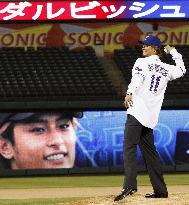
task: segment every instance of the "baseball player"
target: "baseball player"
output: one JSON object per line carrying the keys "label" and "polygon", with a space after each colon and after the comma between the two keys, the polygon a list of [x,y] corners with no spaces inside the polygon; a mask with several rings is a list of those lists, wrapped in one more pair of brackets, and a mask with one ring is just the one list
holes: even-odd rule
{"label": "baseball player", "polygon": [[182,57],[182,56],[175,48],[168,45],[164,47],[164,51],[168,54],[171,54],[176,65],[170,65],[162,62],[159,57],[160,55],[161,42],[159,38],[149,34],[143,41],[139,41],[142,45],[142,50],[144,58],[138,58],[136,61],[132,70],[132,78],[127,91],[124,103],[127,110],[127,120],[124,133],[124,158],[125,176],[122,192],[115,197],[114,201],[119,201],[125,198],[126,196],[134,194],[137,190],[137,144],[140,147],[144,160],[150,179],[153,188],[153,192],[144,196],[147,198],[168,198],[168,192],[164,180],[159,156],[154,144],[153,129],[157,125],[159,115],[168,81],[171,81],[184,75],[186,71]]}

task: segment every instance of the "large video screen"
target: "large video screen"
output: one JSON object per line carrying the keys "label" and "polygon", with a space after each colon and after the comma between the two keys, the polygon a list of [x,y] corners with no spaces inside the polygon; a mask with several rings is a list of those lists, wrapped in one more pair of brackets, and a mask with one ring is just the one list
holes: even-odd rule
{"label": "large video screen", "polygon": [[[80,167],[118,167],[123,165],[123,151],[124,129],[127,116],[125,111],[86,111],[82,112],[78,111],[55,111],[51,112],[46,112],[9,113],[0,113],[0,169],[54,169]],[[175,165],[174,157],[175,151],[177,133],[182,130],[183,131],[189,130],[189,110],[162,110],[159,118],[159,122],[154,130],[155,144],[160,155],[161,160],[164,165]],[[138,158],[138,163],[142,165],[143,161],[139,148],[137,152]],[[187,149],[185,154],[189,153]]]}

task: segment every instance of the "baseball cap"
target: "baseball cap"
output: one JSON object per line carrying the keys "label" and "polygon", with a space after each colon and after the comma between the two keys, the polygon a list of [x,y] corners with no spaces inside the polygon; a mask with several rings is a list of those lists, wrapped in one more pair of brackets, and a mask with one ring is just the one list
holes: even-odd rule
{"label": "baseball cap", "polygon": [[[24,113],[0,113],[0,128],[4,123],[12,121],[17,121],[24,120],[28,118],[33,116],[34,115],[38,113],[36,112],[28,112]],[[60,113],[62,113],[66,116],[70,117],[81,118],[83,117],[83,112],[79,111],[63,111],[61,112],[60,110]]]}
{"label": "baseball cap", "polygon": [[147,35],[143,41],[139,41],[139,43],[147,45],[161,47],[162,45],[162,44],[159,38],[155,36],[151,35]]}

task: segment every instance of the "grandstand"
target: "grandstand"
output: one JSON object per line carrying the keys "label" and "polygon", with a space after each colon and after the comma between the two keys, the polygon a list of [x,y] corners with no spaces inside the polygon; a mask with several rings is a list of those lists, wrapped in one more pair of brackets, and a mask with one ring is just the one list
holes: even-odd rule
{"label": "grandstand", "polygon": [[[97,108],[112,108],[119,109],[123,108],[122,102],[129,82],[131,77],[131,70],[136,59],[141,56],[141,47],[137,46],[133,47],[129,46],[122,49],[115,49],[112,57],[101,57],[97,56],[94,49],[88,46],[83,48],[72,50],[65,46],[61,47],[37,47],[35,50],[33,46],[25,49],[22,47],[2,47],[0,50],[1,59],[0,64],[0,99],[1,109],[6,108],[40,108],[45,106],[54,107],[61,108],[65,107],[70,108],[82,108],[86,109]],[[185,76],[173,82],[175,83],[170,82],[168,86],[164,104],[167,107],[179,106],[183,107],[187,106],[187,97],[189,93],[189,76],[187,71]],[[189,64],[187,57],[189,50],[189,45],[176,46],[183,56],[187,68]],[[164,62],[174,64],[170,55],[163,55],[162,57]],[[50,103],[43,104],[46,100]]]}
{"label": "grandstand", "polygon": [[36,50],[34,48],[30,47],[26,49],[19,47],[11,48],[4,48],[0,49],[1,58],[0,67],[0,73],[1,77],[0,86],[1,94],[0,92],[1,103],[6,102],[6,104],[12,101],[22,103],[39,102],[39,109],[41,106],[40,102],[47,100],[56,104],[57,101],[68,103],[71,101],[84,100],[84,101],[95,100],[103,101],[107,99],[111,99],[113,97],[117,97],[117,93],[111,81],[108,77],[93,48],[87,47],[79,51],[70,50],[66,47],[58,48],[51,48],[41,47]]}

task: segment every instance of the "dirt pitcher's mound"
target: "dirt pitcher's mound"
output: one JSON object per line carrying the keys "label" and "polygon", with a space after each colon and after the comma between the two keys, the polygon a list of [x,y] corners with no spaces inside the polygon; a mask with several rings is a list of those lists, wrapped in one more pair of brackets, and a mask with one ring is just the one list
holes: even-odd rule
{"label": "dirt pitcher's mound", "polygon": [[[143,194],[137,193],[134,195],[126,197],[125,199],[119,202],[113,202],[114,198],[112,195],[103,197],[96,197],[89,199],[76,201],[70,202],[68,202],[61,205],[124,205],[126,204],[133,205],[189,205],[189,193],[181,193],[177,192],[179,193],[172,193],[171,195],[170,193],[168,198],[154,199],[146,199]],[[62,204],[60,203],[59,205],[60,205]]]}

